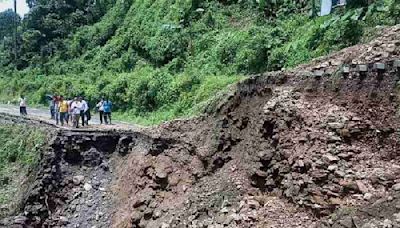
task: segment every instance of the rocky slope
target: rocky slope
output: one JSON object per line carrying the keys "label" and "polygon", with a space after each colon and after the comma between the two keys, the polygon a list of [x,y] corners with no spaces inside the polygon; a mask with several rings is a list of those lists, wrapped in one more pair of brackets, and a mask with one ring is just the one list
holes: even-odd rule
{"label": "rocky slope", "polygon": [[[340,216],[328,217],[340,208],[358,209],[388,197],[396,198],[399,180],[399,129],[397,84],[400,70],[397,65],[400,54],[400,26],[383,30],[383,36],[366,45],[356,46],[287,72],[276,72],[252,77],[238,85],[227,98],[211,109],[211,114],[192,120],[175,121],[158,127],[152,134],[173,139],[178,141],[156,154],[142,153],[133,150],[120,165],[116,191],[120,193],[119,208],[114,216],[115,227],[308,227],[335,226],[352,227],[335,223]],[[366,219],[354,227],[360,227],[370,221]],[[393,219],[388,213],[385,219]],[[385,69],[379,69],[383,63]]]}
{"label": "rocky slope", "polygon": [[142,129],[135,132],[124,131],[78,132],[60,131],[48,152],[43,155],[43,163],[33,188],[39,190],[29,192],[21,216],[7,220],[4,224],[22,224],[33,227],[257,227],[400,227],[400,177],[399,152],[400,145],[398,112],[400,95],[398,88],[400,71],[400,25],[383,30],[382,36],[368,44],[352,47],[292,70],[254,76],[242,82],[221,100],[208,108],[208,113],[195,119],[174,121],[151,129]]}
{"label": "rocky slope", "polygon": [[45,129],[52,138],[48,143],[48,148],[43,148],[39,165],[32,175],[32,182],[24,185],[27,189],[23,197],[18,200],[20,205],[19,213],[14,216],[0,220],[0,227],[111,227],[110,217],[113,213],[114,199],[112,189],[112,181],[115,177],[115,160],[122,159],[127,152],[129,147],[153,149],[153,145],[165,143],[160,139],[154,139],[139,132],[131,131],[99,129],[68,130],[64,128],[60,128],[40,119],[22,118],[6,114],[0,113],[0,124],[27,124]]}

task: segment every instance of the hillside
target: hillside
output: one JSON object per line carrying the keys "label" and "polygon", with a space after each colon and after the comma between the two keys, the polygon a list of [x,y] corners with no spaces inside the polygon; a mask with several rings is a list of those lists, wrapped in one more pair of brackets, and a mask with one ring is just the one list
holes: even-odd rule
{"label": "hillside", "polygon": [[[10,216],[0,220],[0,227],[56,227],[177,228],[181,227],[280,228],[372,228],[400,227],[400,156],[399,86],[400,74],[400,25],[381,29],[381,35],[367,43],[350,47],[289,70],[261,74],[246,79],[232,87],[228,94],[207,107],[208,113],[192,119],[176,120],[152,128],[124,129],[97,128],[73,129],[60,127],[48,120],[22,117],[0,113],[0,126],[14,126],[14,134],[19,135],[17,125],[50,133],[52,139],[47,141],[48,147],[39,143],[40,157],[34,178],[20,200],[21,207]],[[18,138],[10,143],[20,142]]]}
{"label": "hillside", "polygon": [[336,8],[334,14],[323,17],[310,17],[312,4],[306,1],[228,1],[179,0],[175,1],[159,0],[119,0],[87,1],[34,1],[30,2],[32,9],[19,25],[18,58],[14,61],[11,35],[1,40],[0,51],[0,101],[13,100],[21,94],[27,96],[31,104],[45,103],[45,95],[56,93],[68,96],[85,95],[92,104],[102,96],[110,97],[122,118],[146,124],[156,123],[178,117],[196,114],[204,108],[205,102],[217,93],[226,90],[227,86],[242,79],[247,75],[293,67],[336,50],[368,40],[381,30],[375,26],[393,25],[399,22],[399,0],[379,0],[368,4],[363,1],[350,1],[346,8]]}

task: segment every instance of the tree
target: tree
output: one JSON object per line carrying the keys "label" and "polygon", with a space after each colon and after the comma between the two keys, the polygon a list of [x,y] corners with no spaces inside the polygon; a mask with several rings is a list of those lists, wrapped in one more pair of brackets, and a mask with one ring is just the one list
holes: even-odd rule
{"label": "tree", "polygon": [[3,12],[0,12],[0,40],[4,39],[4,37],[8,37],[13,35],[14,28],[13,24],[14,20],[14,18],[17,18],[17,25],[19,25],[21,20],[22,19],[18,16],[20,15],[15,15],[14,11],[11,9],[9,9]]}
{"label": "tree", "polygon": [[17,9],[17,2],[18,1],[14,0],[14,16],[13,20],[14,30],[14,59],[16,60],[18,59],[18,55],[17,40],[17,36],[18,26],[17,22],[18,18]]}
{"label": "tree", "polygon": [[[24,50],[54,50],[50,52],[43,52],[40,54],[52,53],[59,46],[55,42],[60,39],[65,39],[78,28],[84,25],[92,24],[96,22],[106,13],[108,8],[114,4],[116,0],[72,0],[68,1],[62,0],[27,0],[27,2],[30,7],[30,13],[26,15],[23,22],[24,26],[23,27],[24,32],[28,32],[25,37],[32,37],[32,31],[34,31],[35,36],[34,43],[40,44],[40,47],[30,48],[25,47]],[[40,38],[38,38],[37,34],[40,34]]]}
{"label": "tree", "polygon": [[347,7],[350,8],[364,7],[368,6],[369,1],[367,0],[347,0]]}
{"label": "tree", "polygon": [[315,2],[317,0],[312,0],[312,16],[311,14],[312,18],[315,18],[317,15],[316,5]]}
{"label": "tree", "polygon": [[396,24],[400,23],[400,0],[394,0],[390,7],[390,12],[389,10],[390,15],[394,18],[395,22],[395,24]]}

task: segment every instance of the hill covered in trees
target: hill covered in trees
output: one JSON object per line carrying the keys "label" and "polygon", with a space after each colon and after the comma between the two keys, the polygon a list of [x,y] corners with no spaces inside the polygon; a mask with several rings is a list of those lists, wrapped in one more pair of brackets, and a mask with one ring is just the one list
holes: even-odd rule
{"label": "hill covered in trees", "polygon": [[[14,56],[12,34],[7,27],[8,23],[0,20],[0,100],[6,101],[25,93],[31,103],[45,103],[45,94],[56,93],[70,96],[85,95],[91,103],[105,95],[113,100],[116,108],[127,118],[146,123],[154,123],[198,112],[206,101],[229,85],[248,75],[292,67],[331,52],[366,40],[375,33],[377,26],[392,25],[400,22],[400,0],[379,0],[367,2],[363,0],[348,0],[347,6],[336,8],[330,16],[316,17],[312,1],[298,0],[289,1],[251,0],[207,0],[81,0],[67,1],[55,0],[28,0],[31,12],[18,22],[18,56]],[[9,18],[5,13],[0,14],[0,18]]]}

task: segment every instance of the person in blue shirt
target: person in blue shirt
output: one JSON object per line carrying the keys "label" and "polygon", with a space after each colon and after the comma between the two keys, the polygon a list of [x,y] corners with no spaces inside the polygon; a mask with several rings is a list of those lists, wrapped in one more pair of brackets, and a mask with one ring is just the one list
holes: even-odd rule
{"label": "person in blue shirt", "polygon": [[105,124],[111,124],[111,118],[112,106],[112,102],[107,98],[106,98],[103,103],[104,118]]}

